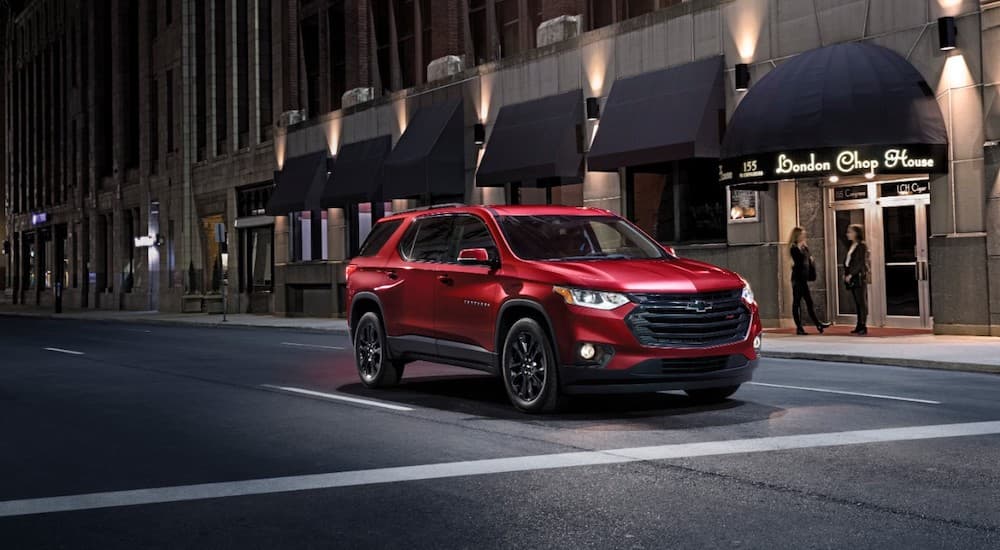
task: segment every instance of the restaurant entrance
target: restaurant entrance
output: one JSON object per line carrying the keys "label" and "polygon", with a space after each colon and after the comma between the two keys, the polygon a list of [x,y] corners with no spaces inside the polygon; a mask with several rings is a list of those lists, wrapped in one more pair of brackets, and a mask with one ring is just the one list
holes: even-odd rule
{"label": "restaurant entrance", "polygon": [[930,269],[928,252],[929,222],[928,209],[930,201],[929,184],[926,179],[899,179],[847,184],[826,189],[826,234],[830,308],[837,323],[850,324],[855,322],[855,309],[849,293],[842,283],[845,262],[850,245],[845,236],[849,225],[858,223],[864,227],[870,253],[871,281],[869,288],[869,325],[905,328],[931,328],[933,323],[930,295]]}

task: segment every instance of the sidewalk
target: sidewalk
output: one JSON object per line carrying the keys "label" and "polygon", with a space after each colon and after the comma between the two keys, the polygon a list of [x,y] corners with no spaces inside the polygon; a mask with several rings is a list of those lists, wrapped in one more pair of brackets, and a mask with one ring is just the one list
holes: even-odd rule
{"label": "sidewalk", "polygon": [[[847,336],[837,327],[826,335],[797,336],[784,330],[769,330],[764,334],[762,356],[774,358],[814,360],[981,372],[1000,373],[1000,338],[937,335],[916,331],[873,329],[870,337]],[[230,314],[224,323],[220,314],[188,314],[124,311],[71,310],[58,315],[30,307],[5,305],[0,305],[0,316],[20,316],[112,322],[124,322],[211,327],[252,327],[337,333],[347,333],[347,325],[344,319],[278,317],[270,315]]]}

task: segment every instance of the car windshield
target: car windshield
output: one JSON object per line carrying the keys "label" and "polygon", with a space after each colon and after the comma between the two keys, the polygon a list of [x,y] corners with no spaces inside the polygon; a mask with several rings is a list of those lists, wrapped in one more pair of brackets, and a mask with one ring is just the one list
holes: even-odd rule
{"label": "car windshield", "polygon": [[573,261],[623,259],[651,259],[667,257],[663,249],[621,218],[612,216],[547,215],[528,216],[499,216],[498,221],[513,252],[519,257],[526,260]]}

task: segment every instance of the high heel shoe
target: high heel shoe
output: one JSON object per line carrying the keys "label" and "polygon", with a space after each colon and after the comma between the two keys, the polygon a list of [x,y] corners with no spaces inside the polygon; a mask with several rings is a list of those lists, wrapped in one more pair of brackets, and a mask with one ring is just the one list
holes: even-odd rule
{"label": "high heel shoe", "polygon": [[858,334],[861,329],[862,328],[858,325],[856,325],[854,329],[849,332],[852,334]]}
{"label": "high heel shoe", "polygon": [[861,326],[855,334],[859,336],[864,336],[868,334],[868,330],[866,326]]}
{"label": "high heel shoe", "polygon": [[796,335],[805,335],[809,334],[801,327],[798,327],[796,330]]}
{"label": "high heel shoe", "polygon": [[825,329],[829,328],[833,324],[829,322],[821,322],[816,325],[816,327],[819,333],[822,334],[824,333]]}

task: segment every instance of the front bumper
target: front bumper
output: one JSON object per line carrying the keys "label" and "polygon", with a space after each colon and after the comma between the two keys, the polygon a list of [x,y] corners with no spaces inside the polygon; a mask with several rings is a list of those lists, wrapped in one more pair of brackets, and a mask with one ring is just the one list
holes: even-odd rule
{"label": "front bumper", "polygon": [[[720,345],[697,347],[659,347],[641,345],[625,321],[632,307],[626,306],[610,312],[572,306],[565,306],[553,316],[560,362],[560,382],[565,393],[626,393],[709,388],[737,385],[750,381],[758,362],[758,350],[754,348],[753,340],[763,332],[756,306],[749,306],[751,318],[747,333],[741,340]],[[596,361],[581,361],[579,354],[580,345],[585,342],[593,344],[603,352]]]}

